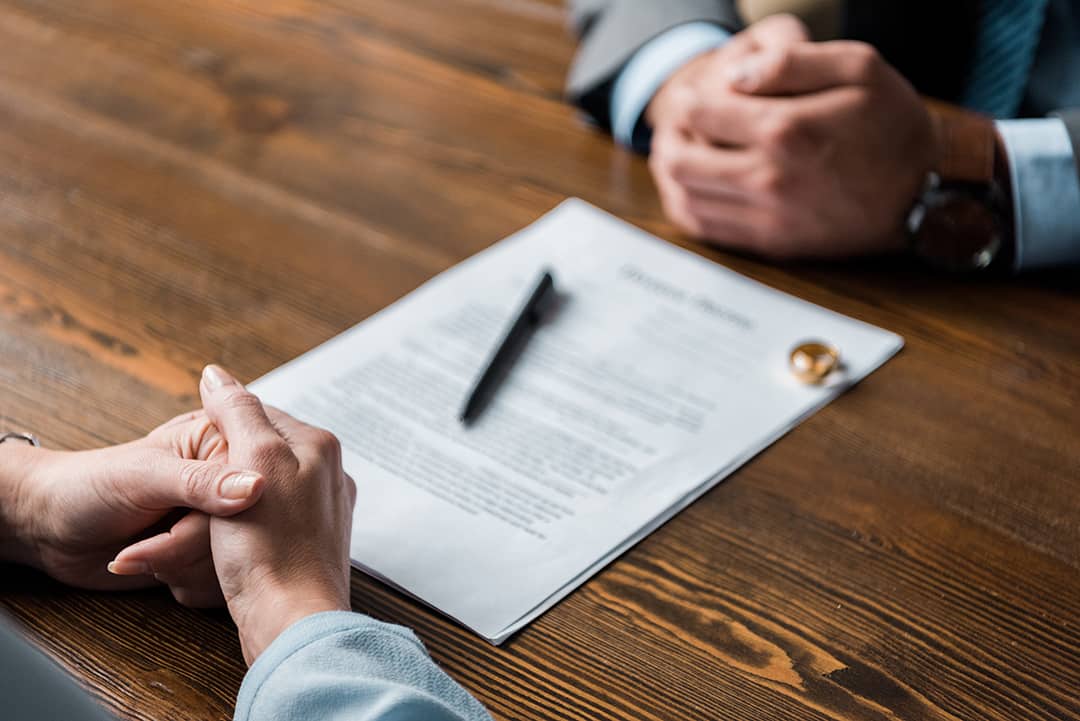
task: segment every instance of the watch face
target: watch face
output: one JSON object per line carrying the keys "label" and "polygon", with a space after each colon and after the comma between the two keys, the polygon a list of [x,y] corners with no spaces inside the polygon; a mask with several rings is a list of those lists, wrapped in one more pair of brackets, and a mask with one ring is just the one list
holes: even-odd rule
{"label": "watch face", "polygon": [[1002,246],[1004,225],[1002,215],[990,189],[977,187],[937,188],[928,192],[911,220],[915,252],[934,265],[951,270],[975,270],[985,268],[993,262]]}

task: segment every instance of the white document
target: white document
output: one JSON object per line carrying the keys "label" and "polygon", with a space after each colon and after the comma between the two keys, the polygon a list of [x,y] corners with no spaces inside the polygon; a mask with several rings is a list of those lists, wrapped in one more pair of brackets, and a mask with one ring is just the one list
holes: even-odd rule
{"label": "white document", "polygon": [[[351,553],[355,566],[415,596],[497,644],[534,619],[592,575],[842,391],[875,370],[903,346],[900,337],[773,290],[647,234],[579,200],[569,200],[526,229],[440,275],[389,308],[251,385],[266,402],[337,434],[344,445],[344,464],[358,485]],[[539,328],[480,418],[466,430],[457,419],[465,397],[511,319],[545,267],[552,270],[562,302],[552,318]],[[817,338],[841,349],[843,369],[825,388],[801,385],[788,372],[788,356],[795,344]]]}

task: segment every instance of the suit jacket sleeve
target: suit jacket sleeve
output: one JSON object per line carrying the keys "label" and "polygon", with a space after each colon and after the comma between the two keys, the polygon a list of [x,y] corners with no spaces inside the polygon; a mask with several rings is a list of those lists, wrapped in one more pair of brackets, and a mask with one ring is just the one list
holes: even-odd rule
{"label": "suit jacket sleeve", "polygon": [[676,26],[693,21],[714,22],[734,32],[742,28],[734,0],[569,0],[571,24],[580,39],[579,49],[570,71],[567,83],[567,93],[570,100],[583,109],[602,127],[610,129],[610,95],[613,82],[621,69],[639,48],[653,38]]}

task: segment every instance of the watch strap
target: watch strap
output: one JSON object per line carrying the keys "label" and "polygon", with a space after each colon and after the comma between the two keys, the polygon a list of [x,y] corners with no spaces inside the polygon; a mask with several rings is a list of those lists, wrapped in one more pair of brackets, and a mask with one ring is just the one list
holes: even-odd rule
{"label": "watch strap", "polygon": [[997,165],[998,135],[994,121],[990,118],[962,108],[927,99],[926,104],[943,154],[933,171],[946,183],[960,182],[983,184],[992,184],[995,180],[995,169]]}

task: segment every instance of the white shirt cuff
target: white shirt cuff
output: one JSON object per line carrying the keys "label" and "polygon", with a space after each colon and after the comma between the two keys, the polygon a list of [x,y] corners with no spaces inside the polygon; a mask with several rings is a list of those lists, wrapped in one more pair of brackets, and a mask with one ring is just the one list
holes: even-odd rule
{"label": "white shirt cuff", "polygon": [[1077,162],[1068,132],[1062,119],[1051,118],[998,121],[997,126],[1004,141],[1010,167],[1015,215],[1016,249],[1014,269],[1018,271],[1080,262],[1080,178],[1077,171]]}
{"label": "white shirt cuff", "polygon": [[638,50],[616,78],[611,97],[612,134],[619,143],[638,150],[647,151],[648,142],[635,142],[635,133],[642,115],[658,90],[676,71],[697,56],[721,46],[731,37],[731,33],[709,22],[692,22],[675,27],[652,39]]}

